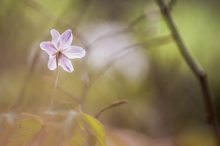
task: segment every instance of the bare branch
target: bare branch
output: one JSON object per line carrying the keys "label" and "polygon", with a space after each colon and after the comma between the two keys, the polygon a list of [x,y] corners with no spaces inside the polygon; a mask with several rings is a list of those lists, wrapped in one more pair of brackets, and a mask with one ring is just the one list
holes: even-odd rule
{"label": "bare branch", "polygon": [[107,111],[111,109],[122,105],[127,103],[129,101],[125,100],[118,100],[120,101],[116,101],[107,106],[102,108],[96,115],[96,116],[94,117],[98,119],[102,113]]}
{"label": "bare branch", "polygon": [[178,47],[182,55],[189,66],[194,73],[195,74],[201,76],[203,76],[205,73],[203,69],[192,56],[189,52],[182,40],[181,36],[180,36],[178,31],[177,30],[173,20],[170,14],[169,10],[165,4],[162,0],[156,0],[160,2],[157,3],[160,4],[161,12],[162,13],[169,28],[172,34],[174,40],[175,40]]}
{"label": "bare branch", "polygon": [[157,2],[160,8],[161,13],[163,16],[166,22],[179,49],[183,57],[187,64],[190,68],[199,81],[203,95],[203,98],[206,110],[208,117],[207,116],[207,121],[212,127],[216,137],[217,145],[220,146],[220,139],[219,135],[218,126],[215,115],[212,102],[207,79],[207,76],[204,70],[203,69],[196,61],[191,55],[188,50],[183,41],[176,27],[172,17],[168,8],[163,0],[157,0]]}

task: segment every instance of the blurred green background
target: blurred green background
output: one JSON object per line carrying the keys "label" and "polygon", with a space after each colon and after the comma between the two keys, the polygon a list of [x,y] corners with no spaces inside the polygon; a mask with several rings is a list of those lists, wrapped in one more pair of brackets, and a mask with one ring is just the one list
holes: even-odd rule
{"label": "blurred green background", "polygon": [[[121,99],[129,100],[127,104],[102,114],[100,119],[105,125],[118,130],[125,129],[144,135],[144,139],[157,139],[154,145],[207,146],[215,145],[212,132],[206,121],[206,115],[203,100],[198,82],[182,58],[175,43],[172,39],[169,31],[161,16],[155,1],[151,0],[37,0],[0,0],[0,7],[0,108],[0,112],[6,112],[19,98],[19,105],[23,111],[38,112],[47,107],[51,96],[55,94],[57,106],[64,108],[71,106],[76,107],[74,100],[84,99],[83,108],[85,112],[94,115],[103,107]],[[216,0],[178,0],[173,7],[172,12],[173,18],[186,45],[191,53],[205,69],[209,77],[209,83],[217,115],[220,119],[220,88],[219,67],[220,39],[220,2]],[[61,32],[69,28],[73,29],[74,43],[88,49],[86,57],[80,60],[73,60],[75,71],[71,74],[62,71],[60,75],[57,90],[53,91],[53,83],[55,79],[55,72],[48,71],[47,64],[48,57],[39,47],[39,42],[51,39],[49,32],[53,27]]]}

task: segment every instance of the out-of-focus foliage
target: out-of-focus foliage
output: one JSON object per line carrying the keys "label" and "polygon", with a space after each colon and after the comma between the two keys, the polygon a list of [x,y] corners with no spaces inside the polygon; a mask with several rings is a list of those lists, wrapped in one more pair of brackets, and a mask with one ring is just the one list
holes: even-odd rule
{"label": "out-of-focus foliage", "polygon": [[103,127],[101,123],[92,117],[84,113],[71,110],[72,111],[67,111],[57,112],[51,111],[43,116],[37,116],[32,114],[24,113],[20,116],[16,122],[16,126],[14,132],[11,133],[11,136],[7,137],[7,141],[3,142],[8,146],[39,146],[37,145],[46,146],[50,145],[57,146],[61,145],[64,146],[88,146],[86,145],[95,146],[105,146],[105,132]]}
{"label": "out-of-focus foliage", "polygon": [[[215,145],[214,136],[206,122],[206,115],[199,85],[195,77],[184,62],[168,28],[162,18],[154,0],[40,0],[0,0],[0,115],[0,145],[16,145],[23,144],[35,146],[40,145],[59,145],[63,146],[74,145],[81,146],[91,144],[103,146],[105,133],[100,122],[90,116],[98,113],[100,109],[116,100],[124,99],[129,100],[127,104],[104,113],[99,120],[105,125],[107,144],[119,146],[123,145],[142,146],[149,145],[160,146],[167,145],[188,146]],[[220,2],[216,0],[178,0],[174,6],[171,13],[179,31],[186,45],[192,54],[205,69],[210,80],[209,84],[219,119],[219,98],[220,94],[219,61],[220,33],[219,8]],[[73,30],[74,38],[74,43],[87,49],[86,59],[73,61],[75,71],[71,74],[60,72],[57,89],[52,89],[56,74],[47,69],[47,55],[40,51],[39,44],[42,40],[49,40],[49,31],[53,27],[61,32],[69,28]],[[90,115],[86,115],[71,110],[76,109],[81,104],[82,111]],[[54,99],[54,107],[47,112],[51,99]]]}

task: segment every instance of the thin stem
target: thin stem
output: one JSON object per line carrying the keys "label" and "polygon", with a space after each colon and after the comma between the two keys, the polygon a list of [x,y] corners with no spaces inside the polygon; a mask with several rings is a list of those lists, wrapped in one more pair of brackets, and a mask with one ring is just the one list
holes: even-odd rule
{"label": "thin stem", "polygon": [[106,106],[107,107],[103,107],[96,115],[96,116],[94,117],[98,119],[102,113],[107,111],[111,109],[122,105],[127,103],[129,101],[125,100],[118,100],[120,101],[116,101],[112,103],[111,104]]}
{"label": "thin stem", "polygon": [[[57,66],[56,76],[54,84],[54,90],[56,91],[58,83],[60,71],[59,66]],[[58,63],[57,62],[57,64],[58,64]]]}
{"label": "thin stem", "polygon": [[163,0],[157,0],[157,4],[159,5],[161,13],[163,16],[166,22],[179,49],[183,57],[187,64],[190,68],[199,81],[201,87],[202,93],[207,115],[207,121],[212,127],[214,133],[215,133],[217,145],[220,146],[220,139],[219,135],[218,126],[214,111],[210,93],[209,89],[207,76],[204,70],[203,69],[191,55],[188,50],[183,41],[177,29],[170,13],[169,8],[168,8]]}
{"label": "thin stem", "polygon": [[49,108],[50,110],[52,108],[54,104],[55,96],[57,88],[59,77],[60,70],[59,69],[58,63],[57,61],[57,66],[56,77],[54,83],[54,89],[53,96],[52,96],[50,101]]}

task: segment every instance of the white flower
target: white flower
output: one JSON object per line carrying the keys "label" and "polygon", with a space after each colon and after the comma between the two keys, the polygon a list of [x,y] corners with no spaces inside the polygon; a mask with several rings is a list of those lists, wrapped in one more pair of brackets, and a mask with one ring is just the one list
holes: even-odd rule
{"label": "white flower", "polygon": [[51,41],[43,42],[40,43],[40,48],[46,52],[49,56],[48,67],[50,70],[54,70],[58,67],[56,66],[61,66],[65,71],[69,72],[73,72],[73,70],[74,70],[70,59],[80,58],[84,57],[86,52],[85,51],[84,49],[78,46],[75,46],[71,45],[72,43],[73,38],[72,31],[69,29],[64,32],[60,35],[60,34],[57,30],[53,29],[50,31],[52,39]]}

